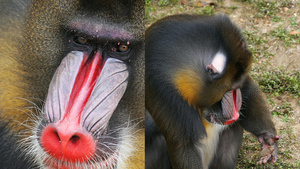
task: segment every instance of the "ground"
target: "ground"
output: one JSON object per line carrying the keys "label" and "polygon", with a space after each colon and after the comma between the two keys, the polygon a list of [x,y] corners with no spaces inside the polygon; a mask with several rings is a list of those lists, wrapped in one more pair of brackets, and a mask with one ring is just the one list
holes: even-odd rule
{"label": "ground", "polygon": [[276,164],[269,164],[259,167],[256,164],[259,158],[260,146],[256,138],[249,133],[245,132],[244,137],[244,141],[238,158],[237,168],[300,168],[300,142],[298,138],[300,137],[300,32],[300,0],[277,0],[227,0],[220,1],[173,0],[146,0],[146,28],[152,23],[157,20],[168,15],[183,13],[196,14],[227,14],[241,29],[248,42],[248,46],[253,53],[254,61],[252,68],[251,75],[260,86],[264,93],[278,133],[280,137],[279,143],[278,158]]}

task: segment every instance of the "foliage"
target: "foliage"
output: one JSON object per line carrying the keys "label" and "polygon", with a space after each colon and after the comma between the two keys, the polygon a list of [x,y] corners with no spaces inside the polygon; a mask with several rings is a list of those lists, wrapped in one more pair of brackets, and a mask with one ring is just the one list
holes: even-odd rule
{"label": "foliage", "polygon": [[252,74],[253,78],[257,81],[263,91],[269,93],[273,94],[277,96],[283,93],[287,92],[299,98],[300,94],[300,71],[293,72],[289,72],[279,69],[277,70],[269,70],[264,72],[260,74]]}

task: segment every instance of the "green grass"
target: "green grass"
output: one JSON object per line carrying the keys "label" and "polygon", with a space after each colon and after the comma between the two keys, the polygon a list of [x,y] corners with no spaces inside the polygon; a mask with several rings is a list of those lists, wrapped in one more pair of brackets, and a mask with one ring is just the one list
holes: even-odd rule
{"label": "green grass", "polygon": [[243,30],[243,33],[247,41],[248,45],[249,48],[252,53],[254,59],[254,63],[257,63],[261,58],[268,59],[270,58],[275,54],[268,52],[267,48],[268,49],[269,48],[268,43],[270,41],[270,37],[268,37],[268,34],[262,34],[257,31],[250,32],[246,30]]}
{"label": "green grass", "polygon": [[252,74],[253,79],[258,83],[261,88],[263,92],[270,93],[276,96],[278,96],[284,93],[288,93],[294,95],[297,99],[300,95],[300,71],[290,72],[284,71],[280,69],[271,70],[273,69],[264,72],[260,74]]}
{"label": "green grass", "polygon": [[255,16],[260,18],[263,17],[268,17],[276,15],[279,11],[279,8],[281,4],[279,3],[281,2],[276,1],[272,1],[268,2],[268,1],[259,0],[255,2],[257,3],[255,4],[258,12]]}
{"label": "green grass", "polygon": [[[283,27],[285,26],[279,25],[281,26],[277,27],[272,30],[271,29],[270,35],[283,41],[286,46],[289,46],[294,45],[300,43],[300,38],[299,34],[297,35],[291,35],[290,36],[289,31],[288,31]],[[291,24],[295,25],[293,21],[292,22]]]}
{"label": "green grass", "polygon": [[289,102],[287,102],[283,104],[275,107],[275,108],[272,112],[273,115],[276,116],[287,116],[291,115],[292,110],[291,105]]}
{"label": "green grass", "polygon": [[[189,5],[183,5],[179,3],[178,4],[178,0],[146,0],[145,7],[145,14],[146,24],[149,24],[168,15],[183,13],[203,14],[210,15],[214,14],[216,10],[214,6],[206,5],[202,7],[197,7],[197,3],[191,2],[193,1],[187,1],[191,4]],[[188,7],[193,9],[192,11],[188,10]],[[192,7],[195,6],[195,8]]]}

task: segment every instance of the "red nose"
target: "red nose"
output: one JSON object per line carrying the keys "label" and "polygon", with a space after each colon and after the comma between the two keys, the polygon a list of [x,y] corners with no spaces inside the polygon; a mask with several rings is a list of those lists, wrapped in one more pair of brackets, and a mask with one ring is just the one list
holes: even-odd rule
{"label": "red nose", "polygon": [[92,157],[95,153],[96,147],[95,142],[93,138],[89,133],[85,131],[75,130],[73,131],[69,128],[64,128],[58,125],[49,125],[45,127],[40,138],[41,145],[47,153],[56,159],[64,161],[73,162],[81,162],[86,161]]}

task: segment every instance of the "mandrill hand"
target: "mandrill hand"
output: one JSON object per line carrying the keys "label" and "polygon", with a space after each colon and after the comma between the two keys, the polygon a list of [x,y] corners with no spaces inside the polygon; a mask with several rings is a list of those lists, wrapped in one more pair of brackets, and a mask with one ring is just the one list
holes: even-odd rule
{"label": "mandrill hand", "polygon": [[279,136],[278,135],[274,136],[272,133],[268,132],[265,132],[259,136],[258,139],[261,144],[262,147],[261,156],[260,160],[257,163],[257,165],[265,164],[266,163],[271,160],[272,160],[273,163],[275,163],[277,159],[277,140],[279,140]]}

